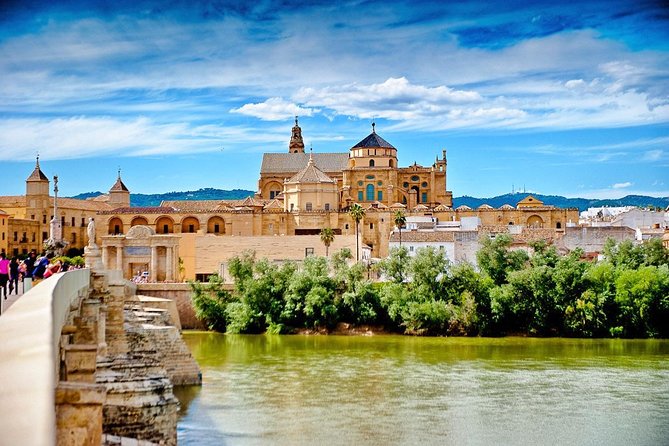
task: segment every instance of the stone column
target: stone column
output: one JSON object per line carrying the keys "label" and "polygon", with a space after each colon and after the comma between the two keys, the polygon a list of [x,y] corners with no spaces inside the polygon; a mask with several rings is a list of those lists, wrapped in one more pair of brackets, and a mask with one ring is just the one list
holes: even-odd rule
{"label": "stone column", "polygon": [[97,338],[98,342],[98,354],[101,356],[107,356],[106,330],[107,309],[106,305],[101,305],[99,309],[98,332]]}
{"label": "stone column", "polygon": [[166,280],[169,281],[174,281],[174,276],[173,274],[174,268],[173,247],[167,247],[166,250]]}
{"label": "stone column", "polygon": [[151,246],[151,256],[150,269],[151,269],[149,277],[151,281],[157,281],[158,265],[158,251],[157,246]]}
{"label": "stone column", "polygon": [[108,260],[109,252],[108,254],[109,247],[105,246],[102,249],[102,262],[104,266],[104,268],[108,268]]}
{"label": "stone column", "polygon": [[116,268],[117,270],[121,270],[123,273],[123,247],[121,246],[117,246],[116,257]]}

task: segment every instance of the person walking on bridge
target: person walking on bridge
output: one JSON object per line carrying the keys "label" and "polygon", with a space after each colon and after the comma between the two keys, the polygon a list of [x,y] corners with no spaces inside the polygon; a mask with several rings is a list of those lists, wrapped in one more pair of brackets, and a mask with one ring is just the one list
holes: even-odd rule
{"label": "person walking on bridge", "polygon": [[7,285],[9,281],[9,269],[10,261],[6,257],[5,253],[1,251],[0,256],[0,294],[7,300]]}
{"label": "person walking on bridge", "polygon": [[19,283],[20,273],[19,268],[20,266],[18,258],[16,256],[12,258],[9,267],[9,295],[13,290],[17,296],[19,293]]}

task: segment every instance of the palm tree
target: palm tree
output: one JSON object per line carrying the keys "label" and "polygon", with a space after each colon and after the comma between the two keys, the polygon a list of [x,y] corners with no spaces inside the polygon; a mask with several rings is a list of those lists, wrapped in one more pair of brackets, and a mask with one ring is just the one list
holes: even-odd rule
{"label": "palm tree", "polygon": [[[402,248],[402,228],[406,223],[406,216],[402,210],[396,210],[393,216],[393,220],[399,231],[399,237],[400,251]],[[399,266],[400,278],[402,275],[401,252],[399,258],[399,262],[400,260]]]}
{"label": "palm tree", "polygon": [[329,247],[333,241],[335,237],[335,233],[333,229],[331,228],[323,228],[320,233],[320,238],[321,242],[325,245],[326,249],[326,257],[330,256],[329,255]]}
{"label": "palm tree", "polygon": [[360,258],[359,253],[359,223],[365,215],[365,210],[358,203],[354,203],[349,210],[349,214],[355,222],[356,226],[356,261],[359,261]]}
{"label": "palm tree", "polygon": [[399,231],[399,243],[401,249],[402,243],[402,227],[404,227],[406,223],[406,217],[403,211],[401,210],[396,210],[393,217],[394,222],[397,227]]}

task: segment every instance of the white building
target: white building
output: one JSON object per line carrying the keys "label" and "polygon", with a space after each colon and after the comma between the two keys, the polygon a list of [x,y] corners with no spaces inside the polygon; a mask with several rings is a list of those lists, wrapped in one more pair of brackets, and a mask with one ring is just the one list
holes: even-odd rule
{"label": "white building", "polygon": [[669,227],[669,213],[660,211],[653,211],[630,206],[624,207],[603,207],[589,208],[588,210],[581,212],[579,222],[582,225],[594,227],[599,227],[611,226],[618,227],[628,227],[632,229],[640,229],[651,228],[660,229]]}
{"label": "white building", "polygon": [[448,221],[440,222],[431,216],[422,216],[418,217],[407,217],[406,226],[401,232],[396,228],[390,234],[389,244],[390,249],[399,247],[401,237],[401,245],[407,249],[410,256],[415,256],[419,248],[432,247],[442,251],[448,260],[452,263],[468,262],[476,265],[476,253],[479,248],[479,230],[481,226],[481,220],[477,217],[465,217],[458,221]]}

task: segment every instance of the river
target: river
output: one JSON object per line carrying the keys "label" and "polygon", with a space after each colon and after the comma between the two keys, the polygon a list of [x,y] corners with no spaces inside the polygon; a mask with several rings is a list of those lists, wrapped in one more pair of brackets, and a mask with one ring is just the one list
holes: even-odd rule
{"label": "river", "polygon": [[203,387],[175,389],[182,405],[178,427],[179,445],[583,445],[669,445],[669,340],[604,340],[513,338],[432,338],[401,336],[305,336],[229,335],[201,332],[184,332],[184,338],[203,371]]}

